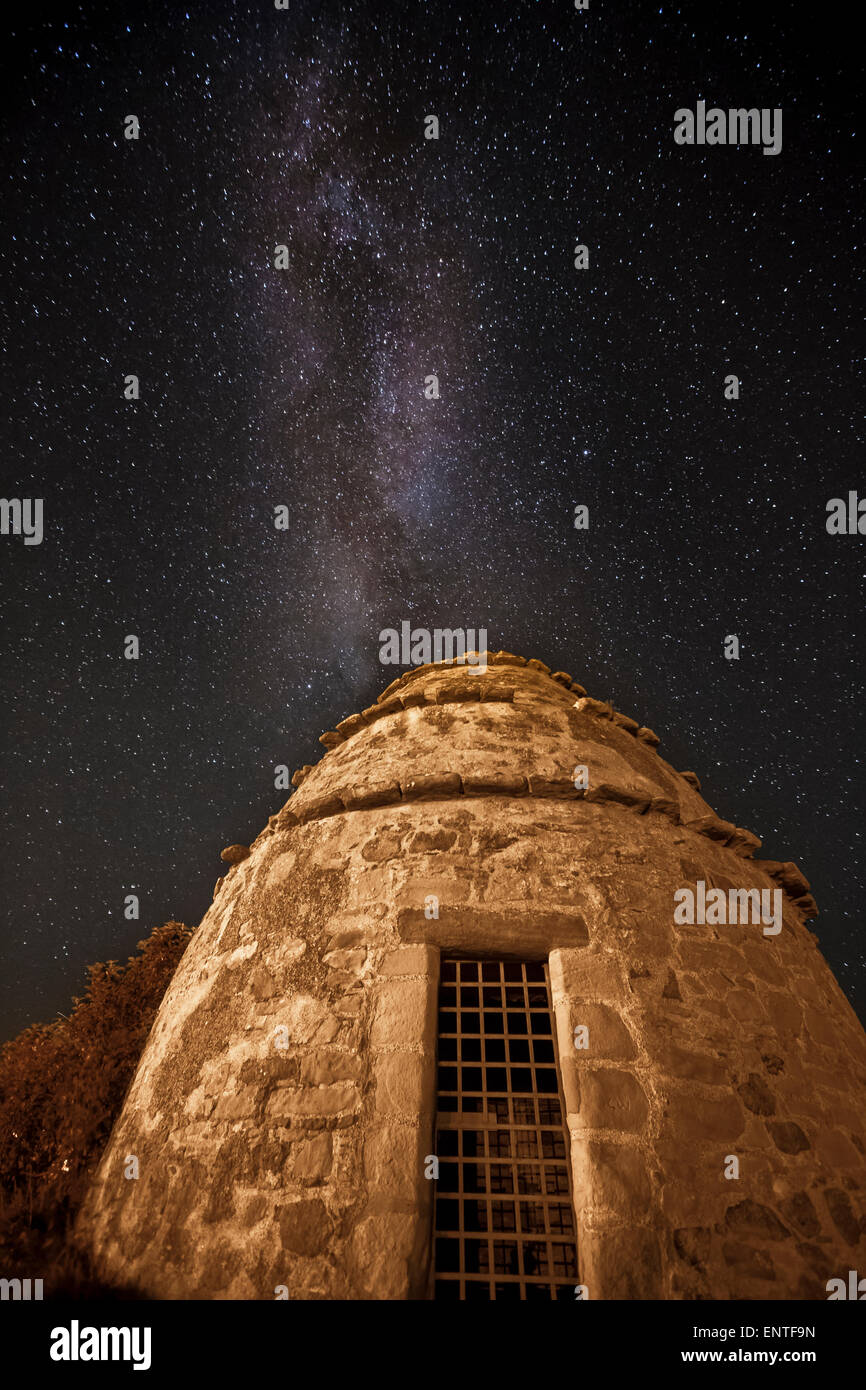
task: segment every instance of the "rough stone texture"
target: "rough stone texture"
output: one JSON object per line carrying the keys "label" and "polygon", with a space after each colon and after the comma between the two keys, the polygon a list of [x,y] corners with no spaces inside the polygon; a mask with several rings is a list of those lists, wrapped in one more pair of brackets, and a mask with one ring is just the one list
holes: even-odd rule
{"label": "rough stone texture", "polygon": [[221,859],[228,864],[233,865],[240,863],[249,857],[250,851],[248,847],[240,844],[234,844],[223,849],[220,854]]}
{"label": "rough stone texture", "polygon": [[[440,951],[549,961],[573,1172],[581,1281],[592,1298],[826,1298],[826,1279],[866,1265],[864,1234],[866,1037],[802,920],[814,913],[807,880],[793,863],[749,859],[761,841],[713,814],[693,776],[678,775],[656,752],[657,735],[539,663],[497,652],[483,671],[431,665],[403,674],[371,709],[342,721],[320,763],[297,776],[291,800],[228,871],[167,992],[78,1224],[101,1276],[151,1297],[271,1299],[280,1284],[295,1298],[400,1298],[429,1296],[433,1183],[423,1175],[433,1143],[436,999]],[[716,887],[784,889],[784,929],[766,937],[759,926],[674,925],[674,892],[699,880]],[[588,767],[590,796],[573,788],[575,766]],[[123,1178],[126,1154],[139,1157],[139,1180]],[[588,1048],[575,1048],[575,1028],[588,1029]]]}

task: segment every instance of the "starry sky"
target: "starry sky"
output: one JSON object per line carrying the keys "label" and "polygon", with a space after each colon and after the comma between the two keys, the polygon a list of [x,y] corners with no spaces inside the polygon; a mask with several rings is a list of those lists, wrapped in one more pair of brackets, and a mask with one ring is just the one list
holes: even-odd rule
{"label": "starry sky", "polygon": [[[865,486],[860,445],[862,167],[855,110],[862,76],[848,5],[675,4],[475,0],[293,0],[150,1],[19,6],[2,51],[3,435],[0,496],[44,498],[44,543],[0,535],[0,699],[2,706],[0,1009],[2,1037],[68,1008],[90,961],[126,957],[153,926],[173,917],[195,925],[209,906],[224,844],[250,841],[286,797],[274,788],[274,767],[318,761],[318,734],[372,701],[398,672],[378,663],[381,628],[486,627],[490,646],[541,658],[657,731],[672,765],[695,770],[715,811],[763,837],[763,856],[796,861],[814,886],[822,951],[864,1017],[863,538],[826,534],[826,501]],[[783,108],[783,150],[674,144],[674,111],[697,104]],[[123,919],[129,892],[141,897],[140,921]],[[140,660],[123,659],[125,635],[140,637]],[[726,374],[740,377],[740,400],[724,400]],[[140,400],[124,400],[126,375],[140,376]],[[588,245],[590,268],[574,270],[575,243]],[[723,658],[726,635],[739,636],[740,661]],[[589,530],[574,530],[575,505],[590,507]],[[140,139],[123,139],[126,115],[139,117]],[[439,116],[439,141],[423,138],[427,115]],[[424,378],[436,373],[441,397],[425,399]],[[289,507],[289,528],[274,529],[275,506]],[[275,245],[288,246],[288,268],[274,269]]]}

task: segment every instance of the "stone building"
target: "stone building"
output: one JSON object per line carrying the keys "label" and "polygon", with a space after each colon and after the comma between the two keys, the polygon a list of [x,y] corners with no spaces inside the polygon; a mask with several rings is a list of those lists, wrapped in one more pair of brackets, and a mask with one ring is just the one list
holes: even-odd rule
{"label": "stone building", "polygon": [[[229,868],[169,987],[81,1217],[78,1233],[102,1278],[155,1298],[358,1298],[827,1299],[827,1281],[865,1268],[866,1037],[806,926],[817,908],[796,865],[753,858],[761,841],[711,812],[693,772],[676,772],[657,752],[658,737],[539,662],[500,652],[482,670],[444,663],[409,670],[370,707],[322,737],[326,756],[295,775],[295,794],[252,844],[224,851]],[[762,918],[716,925],[678,920],[683,888],[728,901],[783,901],[777,930]]]}

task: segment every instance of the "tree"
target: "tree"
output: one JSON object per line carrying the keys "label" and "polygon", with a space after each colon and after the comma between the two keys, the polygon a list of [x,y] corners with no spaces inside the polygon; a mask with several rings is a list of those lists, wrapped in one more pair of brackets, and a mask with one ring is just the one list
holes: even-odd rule
{"label": "tree", "polygon": [[67,1275],[62,1256],[68,1231],[119,1112],[160,1003],[193,931],[173,920],[154,930],[125,965],[112,961],[89,966],[86,994],[76,999],[70,1017],[31,1026],[0,1048],[0,1244],[6,1275],[8,1263],[39,1264],[34,1273],[41,1278],[52,1267]]}

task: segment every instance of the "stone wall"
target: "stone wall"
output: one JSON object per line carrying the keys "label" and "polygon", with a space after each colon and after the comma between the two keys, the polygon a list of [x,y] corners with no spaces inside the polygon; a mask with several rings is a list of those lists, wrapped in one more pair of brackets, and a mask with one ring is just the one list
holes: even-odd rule
{"label": "stone wall", "polygon": [[[482,673],[440,665],[409,672],[374,705],[322,738],[328,751],[317,767],[296,774],[297,791],[248,850],[241,845],[169,988],[81,1219],[79,1233],[103,1277],[161,1298],[272,1298],[282,1285],[292,1298],[428,1297],[433,1184],[423,1173],[433,1146],[436,1000],[439,953],[549,960],[571,1150],[581,1280],[592,1298],[826,1298],[826,1280],[866,1266],[864,1232],[866,1037],[804,924],[818,910],[796,866],[752,859],[760,840],[713,815],[693,773],[679,774],[659,757],[654,733],[585,694],[567,674],[499,653]],[[784,889],[782,932],[768,937],[759,925],[675,926],[673,892],[700,879],[713,886]],[[590,771],[586,795],[574,787],[574,767]],[[127,1156],[139,1157],[139,1179],[123,1177]],[[588,1027],[589,1048],[573,1047],[578,1025]]]}

